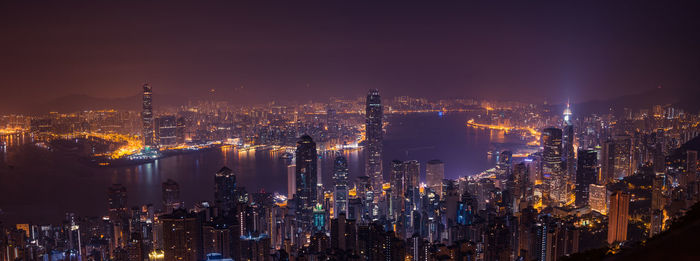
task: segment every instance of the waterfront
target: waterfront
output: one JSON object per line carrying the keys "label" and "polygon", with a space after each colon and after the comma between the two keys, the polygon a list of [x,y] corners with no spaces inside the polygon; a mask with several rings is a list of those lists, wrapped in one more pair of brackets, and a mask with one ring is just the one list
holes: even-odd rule
{"label": "waterfront", "polygon": [[[45,223],[60,220],[68,211],[82,215],[97,216],[105,214],[107,207],[107,187],[114,183],[120,183],[127,187],[129,205],[134,206],[151,203],[159,209],[161,205],[161,182],[171,178],[180,184],[181,198],[189,208],[197,201],[213,199],[213,174],[224,165],[236,171],[238,184],[245,186],[249,193],[261,190],[286,194],[286,161],[280,158],[280,153],[267,150],[250,151],[239,151],[235,149],[220,149],[179,155],[163,158],[151,163],[134,166],[102,168],[79,163],[74,156],[53,152],[32,144],[26,136],[24,140],[7,142],[6,151],[1,152],[0,173],[0,221],[11,223]],[[464,124],[475,115],[468,113],[456,113],[440,116],[436,113],[420,113],[404,115],[388,115],[389,124],[386,131],[384,142],[384,172],[387,179],[390,168],[389,162],[394,159],[420,161],[423,179],[427,160],[439,159],[445,162],[446,178],[453,178],[476,173],[494,165],[493,159],[487,157],[487,152],[495,149],[516,147],[523,143],[518,138],[500,131],[482,130],[468,127]],[[362,150],[344,151],[348,158],[351,181],[364,172],[364,155]],[[333,153],[327,153],[322,156],[323,184],[329,186],[331,182]]]}

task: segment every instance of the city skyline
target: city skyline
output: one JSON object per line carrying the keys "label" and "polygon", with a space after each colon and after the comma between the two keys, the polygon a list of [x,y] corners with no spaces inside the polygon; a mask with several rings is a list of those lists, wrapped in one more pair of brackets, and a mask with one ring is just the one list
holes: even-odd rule
{"label": "city skyline", "polygon": [[304,261],[316,260],[365,261],[475,261],[696,260],[700,253],[695,244],[700,225],[700,76],[700,2],[457,2],[451,3],[331,2],[271,3],[216,1],[196,2],[0,2],[0,58],[0,177],[0,261],[68,260],[73,261]]}

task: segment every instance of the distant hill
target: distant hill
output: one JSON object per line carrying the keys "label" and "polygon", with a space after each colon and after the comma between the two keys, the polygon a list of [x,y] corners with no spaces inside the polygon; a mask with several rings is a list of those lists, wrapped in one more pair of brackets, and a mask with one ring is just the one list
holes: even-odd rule
{"label": "distant hill", "polygon": [[[65,113],[87,110],[116,109],[119,110],[141,110],[141,102],[142,97],[140,94],[126,97],[116,98],[103,98],[80,94],[74,94],[61,97],[33,106],[29,113],[34,114],[44,114],[52,111]],[[157,108],[163,106],[177,106],[185,104],[193,98],[188,98],[174,95],[154,94],[153,99],[154,107]]]}
{"label": "distant hill", "polygon": [[661,87],[647,90],[640,93],[622,96],[610,99],[592,101],[580,103],[575,105],[575,113],[582,115],[586,115],[594,113],[600,114],[607,113],[611,107],[616,114],[621,114],[624,108],[629,108],[634,110],[638,110],[644,108],[651,108],[651,106],[661,104],[672,104],[689,112],[696,113],[700,110],[700,87],[695,90],[680,89]]}

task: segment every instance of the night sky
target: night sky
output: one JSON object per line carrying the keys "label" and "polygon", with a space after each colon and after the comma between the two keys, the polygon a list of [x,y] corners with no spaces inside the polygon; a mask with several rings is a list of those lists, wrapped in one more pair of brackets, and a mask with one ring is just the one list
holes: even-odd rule
{"label": "night sky", "polygon": [[324,99],[329,96],[361,96],[370,88],[379,88],[385,96],[412,95],[432,98],[464,97],[562,101],[569,97],[576,101],[606,98],[638,92],[658,86],[686,89],[700,88],[700,1],[662,1],[651,3],[632,1],[614,3],[581,1],[520,1],[513,3],[490,0],[488,5],[461,1],[450,4],[427,0],[424,4],[333,1],[247,4],[239,1],[193,1],[183,4],[167,1],[111,1],[26,3],[22,1],[2,1],[0,5],[0,85],[3,95],[0,112],[15,110],[70,94],[82,94],[109,98],[136,95],[144,81],[151,82],[156,92],[181,96],[204,97],[209,89],[216,89],[219,97],[235,102],[265,101],[272,99]]}

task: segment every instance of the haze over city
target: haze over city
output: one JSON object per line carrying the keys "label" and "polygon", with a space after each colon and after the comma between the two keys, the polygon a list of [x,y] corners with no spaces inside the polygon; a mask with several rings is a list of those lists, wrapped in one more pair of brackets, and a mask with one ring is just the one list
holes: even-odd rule
{"label": "haze over city", "polygon": [[286,261],[337,260],[472,261],[699,260],[697,238],[700,233],[700,18],[700,1],[573,2],[567,1],[410,2],[336,1],[281,2],[237,1],[0,1],[0,261],[36,260],[117,261]]}
{"label": "haze over city", "polygon": [[695,90],[700,82],[697,72],[700,68],[698,3],[653,1],[604,3],[520,2],[481,3],[468,1],[455,3],[349,2],[266,3],[213,1],[207,3],[122,1],[118,3],[85,1],[33,3],[11,1],[0,4],[0,30],[5,40],[0,43],[0,85],[6,98],[0,107],[1,112],[30,112],[29,102],[43,104],[68,95],[86,95],[102,98],[119,98],[137,95],[133,88],[147,81],[160,88],[162,94],[179,97],[206,97],[211,89],[216,89],[217,97],[239,103],[294,99],[300,101],[338,96],[357,96],[369,88],[379,88],[391,96],[410,95],[437,98],[453,97],[527,100],[538,102],[545,100],[562,104],[569,98],[575,103],[609,98],[642,92],[660,85],[674,89]]}

